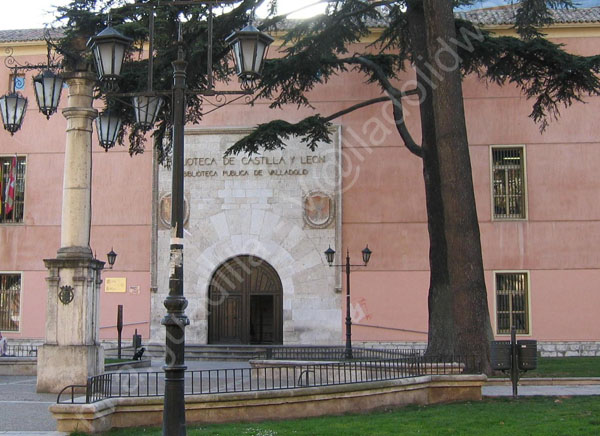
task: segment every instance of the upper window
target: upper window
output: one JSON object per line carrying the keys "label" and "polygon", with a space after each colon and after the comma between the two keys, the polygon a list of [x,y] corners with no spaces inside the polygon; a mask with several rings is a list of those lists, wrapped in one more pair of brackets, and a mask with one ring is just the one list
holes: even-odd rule
{"label": "upper window", "polygon": [[491,151],[492,155],[492,175],[493,219],[526,219],[526,191],[525,168],[525,156],[523,147],[493,147]]}
{"label": "upper window", "polygon": [[0,274],[0,331],[19,331],[20,319],[20,304],[21,282],[21,274]]}
{"label": "upper window", "polygon": [[16,73],[18,74],[10,74],[9,79],[9,88],[12,92],[13,88],[13,84],[14,86],[14,90],[17,91],[23,91],[25,88],[25,75],[21,73]]}
{"label": "upper window", "polygon": [[10,157],[0,157],[0,223],[19,223],[23,221],[25,182],[25,174],[26,162],[24,157],[19,157],[14,156]]}
{"label": "upper window", "polygon": [[521,334],[529,334],[529,311],[528,272],[503,272],[495,274],[496,302],[496,322],[497,334],[510,334],[513,325],[516,329],[516,333]]}

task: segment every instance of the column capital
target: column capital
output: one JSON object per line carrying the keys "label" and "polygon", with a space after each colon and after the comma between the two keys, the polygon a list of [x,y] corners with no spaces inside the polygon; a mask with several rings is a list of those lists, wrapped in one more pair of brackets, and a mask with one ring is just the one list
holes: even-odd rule
{"label": "column capital", "polygon": [[67,71],[62,73],[62,76],[69,85],[71,82],[82,81],[89,81],[95,84],[98,80],[96,74],[90,71]]}
{"label": "column capital", "polygon": [[68,120],[74,118],[81,119],[81,118],[85,119],[94,120],[98,115],[98,111],[95,109],[76,107],[66,107],[62,111],[63,116]]}

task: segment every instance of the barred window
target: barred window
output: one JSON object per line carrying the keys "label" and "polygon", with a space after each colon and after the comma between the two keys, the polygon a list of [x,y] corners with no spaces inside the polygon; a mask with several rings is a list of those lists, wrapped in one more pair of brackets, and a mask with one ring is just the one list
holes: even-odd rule
{"label": "barred window", "polygon": [[517,333],[524,334],[529,334],[529,314],[528,301],[529,297],[528,292],[528,272],[504,272],[495,274],[496,302],[496,322],[497,334],[510,334],[512,325],[514,325]]}
{"label": "barred window", "polygon": [[20,304],[21,282],[21,274],[0,274],[0,331],[19,331],[20,321]]}
{"label": "barred window", "polygon": [[496,219],[522,219],[526,218],[525,178],[524,167],[524,149],[520,147],[508,148],[504,147],[492,148],[492,175],[493,217]]}
{"label": "barred window", "polygon": [[23,222],[24,210],[25,177],[26,163],[25,157],[5,156],[0,157],[0,223],[19,223]]}

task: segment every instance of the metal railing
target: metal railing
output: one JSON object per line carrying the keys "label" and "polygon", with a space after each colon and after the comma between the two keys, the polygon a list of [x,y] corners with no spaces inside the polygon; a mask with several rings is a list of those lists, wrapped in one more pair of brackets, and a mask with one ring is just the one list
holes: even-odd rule
{"label": "metal railing", "polygon": [[[185,395],[218,394],[281,390],[384,381],[427,375],[443,375],[473,373],[480,373],[481,364],[475,357],[460,357],[456,356],[444,359],[421,356],[410,356],[401,358],[327,363],[303,365],[289,364],[255,368],[185,371]],[[74,398],[71,394],[71,402],[92,403],[110,398],[121,397],[159,397],[164,395],[164,372],[120,372],[110,373],[88,378],[85,397]],[[60,394],[56,402],[61,402]]]}
{"label": "metal railing", "polygon": [[[89,403],[87,396],[85,398],[85,402],[79,397],[75,397],[76,390],[80,390],[85,389],[87,393],[88,386],[84,385],[69,385],[62,389],[59,393],[57,399],[57,403],[61,403],[63,404],[68,403],[72,404]],[[66,392],[70,392],[70,400],[61,401],[61,396]]]}
{"label": "metal railing", "polygon": [[3,357],[37,357],[37,351],[38,347],[34,345],[11,345],[9,344],[7,348],[7,354]]}
{"label": "metal railing", "polygon": [[[345,346],[268,346],[264,358],[276,360],[298,360],[321,361],[340,361],[345,360]],[[406,349],[390,349],[362,348],[352,347],[353,360],[368,360],[393,359],[421,355],[422,350]]]}

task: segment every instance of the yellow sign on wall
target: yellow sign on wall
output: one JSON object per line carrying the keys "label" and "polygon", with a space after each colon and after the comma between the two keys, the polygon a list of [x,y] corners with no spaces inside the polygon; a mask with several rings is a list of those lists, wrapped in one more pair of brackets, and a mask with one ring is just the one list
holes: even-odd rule
{"label": "yellow sign on wall", "polygon": [[105,292],[109,293],[125,293],[127,290],[126,282],[126,278],[105,278]]}

